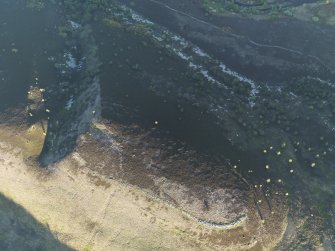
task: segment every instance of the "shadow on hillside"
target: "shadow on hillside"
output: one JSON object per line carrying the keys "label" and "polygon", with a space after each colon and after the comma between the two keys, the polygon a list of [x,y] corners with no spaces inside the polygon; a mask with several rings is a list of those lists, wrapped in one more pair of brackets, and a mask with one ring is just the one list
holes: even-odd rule
{"label": "shadow on hillside", "polygon": [[46,226],[40,223],[28,212],[20,206],[0,193],[0,250],[5,251],[19,250],[32,251],[47,250],[67,251],[74,250],[61,243],[51,232]]}

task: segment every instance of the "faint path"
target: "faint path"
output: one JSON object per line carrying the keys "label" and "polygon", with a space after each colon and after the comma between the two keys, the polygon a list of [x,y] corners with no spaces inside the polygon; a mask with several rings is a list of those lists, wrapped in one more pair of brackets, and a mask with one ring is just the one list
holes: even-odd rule
{"label": "faint path", "polygon": [[161,6],[175,13],[180,14],[187,17],[192,19],[197,22],[210,26],[212,28],[219,30],[220,32],[228,34],[236,38],[243,39],[247,41],[251,44],[258,47],[269,48],[277,49],[280,50],[295,54],[301,56],[305,56],[315,60],[318,62],[328,70],[333,72],[335,70],[331,68],[324,62],[318,57],[314,55],[307,54],[301,51],[289,48],[288,48],[278,45],[265,44],[257,42],[245,36],[225,31],[220,27],[214,24],[210,23],[206,21],[193,16],[185,12],[176,9],[171,7],[168,5],[155,0],[147,0]]}

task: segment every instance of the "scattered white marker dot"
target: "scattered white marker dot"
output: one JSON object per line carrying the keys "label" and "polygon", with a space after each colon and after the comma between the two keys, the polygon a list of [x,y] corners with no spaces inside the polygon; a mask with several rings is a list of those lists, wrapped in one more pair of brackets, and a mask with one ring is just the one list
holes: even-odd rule
{"label": "scattered white marker dot", "polygon": [[154,125],[158,125],[158,121],[153,122],[156,124]]}
{"label": "scattered white marker dot", "polygon": [[268,169],[270,168],[269,165],[266,165],[265,168]]}
{"label": "scattered white marker dot", "polygon": [[292,169],[291,168],[290,173],[293,173],[295,171]]}
{"label": "scattered white marker dot", "polygon": [[267,179],[266,182],[269,183],[271,182],[271,179]]}
{"label": "scattered white marker dot", "polygon": [[311,167],[315,167],[316,165],[316,163],[314,161],[312,164],[311,162]]}

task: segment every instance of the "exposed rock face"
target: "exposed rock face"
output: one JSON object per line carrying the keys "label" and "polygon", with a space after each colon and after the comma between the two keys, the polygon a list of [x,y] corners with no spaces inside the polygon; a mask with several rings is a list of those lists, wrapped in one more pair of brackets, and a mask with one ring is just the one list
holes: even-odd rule
{"label": "exposed rock face", "polygon": [[[60,160],[73,150],[79,135],[87,131],[94,118],[99,118],[101,109],[100,90],[100,84],[98,75],[100,63],[97,58],[96,50],[94,40],[91,35],[90,27],[86,26],[87,27],[79,28],[72,27],[71,32],[73,47],[72,51],[66,53],[63,58],[66,61],[62,64],[58,65],[61,71],[63,81],[49,91],[49,97],[55,105],[46,111],[51,113],[45,142],[40,158],[41,163],[44,165],[52,164]],[[76,59],[71,53],[78,55]]]}
{"label": "exposed rock face", "polygon": [[42,152],[40,156],[40,160],[43,165],[47,165],[52,164],[60,160],[73,150],[76,145],[76,142],[79,136],[87,131],[94,118],[98,117],[100,106],[100,87],[97,79],[92,79],[93,83],[74,100],[71,108],[67,111],[65,111],[66,115],[53,117],[48,124],[48,131]]}

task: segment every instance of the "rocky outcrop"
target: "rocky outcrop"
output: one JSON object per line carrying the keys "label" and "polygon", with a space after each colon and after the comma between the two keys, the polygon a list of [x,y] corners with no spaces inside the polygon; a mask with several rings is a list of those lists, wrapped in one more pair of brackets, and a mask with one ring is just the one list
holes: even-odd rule
{"label": "rocky outcrop", "polygon": [[43,149],[39,159],[43,165],[48,165],[56,162],[60,160],[73,150],[76,144],[76,141],[79,135],[86,132],[94,118],[99,118],[101,109],[100,106],[100,86],[98,73],[100,64],[97,58],[95,43],[89,26],[82,27],[80,26],[75,26],[70,29],[71,34],[67,35],[71,37],[71,47],[62,57],[63,62],[56,64],[60,72],[62,82],[50,89],[48,95],[49,103],[53,105],[45,110],[50,114],[47,133]]}

